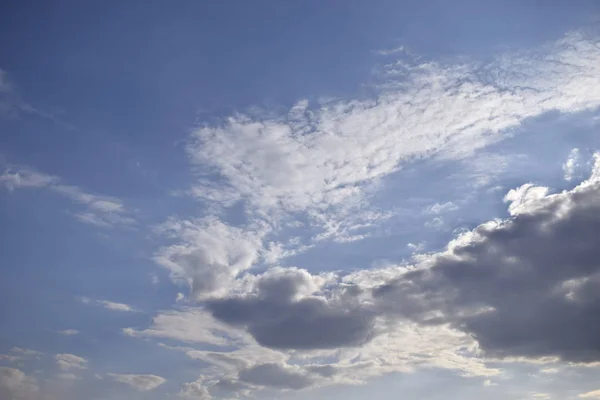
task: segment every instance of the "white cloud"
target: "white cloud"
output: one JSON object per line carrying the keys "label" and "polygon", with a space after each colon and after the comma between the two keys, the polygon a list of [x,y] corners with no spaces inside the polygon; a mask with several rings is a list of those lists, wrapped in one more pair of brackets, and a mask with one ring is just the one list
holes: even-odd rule
{"label": "white cloud", "polygon": [[78,187],[60,184],[60,178],[25,168],[17,168],[13,167],[5,170],[0,177],[0,184],[2,184],[9,190],[25,188],[37,189],[44,188],[66,197],[74,202],[83,206],[84,210],[72,213],[79,221],[103,227],[111,227],[116,225],[127,226],[132,226],[136,224],[136,220],[131,216],[131,212],[125,208],[124,204],[120,200],[113,197],[91,194],[84,191]]}
{"label": "white cloud", "polygon": [[578,148],[573,148],[570,153],[567,159],[563,165],[564,177],[565,180],[570,181],[574,178],[578,168],[580,167],[581,159],[580,152]]}
{"label": "white cloud", "polygon": [[116,381],[122,383],[126,384],[138,391],[142,391],[142,392],[154,390],[155,389],[166,382],[166,379],[162,377],[154,375],[147,375],[125,374],[118,374],[108,373],[107,376]]}
{"label": "white cloud", "polygon": [[261,224],[247,230],[230,226],[215,218],[206,218],[199,220],[177,220],[171,219],[160,228],[163,233],[181,240],[178,244],[164,247],[155,255],[156,262],[169,270],[174,281],[187,283],[196,297],[216,296],[220,294],[227,293],[235,277],[240,273],[247,270],[258,260],[261,248],[262,238],[267,233],[267,227]]}
{"label": "white cloud", "polygon": [[88,361],[81,357],[71,354],[65,353],[60,354],[56,354],[54,358],[59,368],[64,371],[83,370],[87,369]]}
{"label": "white cloud", "polygon": [[[286,214],[307,213],[310,221],[320,228],[325,215],[327,221],[342,221],[353,214],[347,211],[361,206],[365,199],[365,188],[377,180],[399,170],[403,164],[416,158],[432,156],[457,159],[471,155],[477,150],[503,139],[506,130],[519,126],[523,120],[551,111],[574,112],[594,108],[600,105],[600,94],[596,89],[600,83],[600,51],[592,40],[578,34],[571,34],[564,39],[541,49],[533,56],[525,54],[504,54],[488,65],[463,64],[455,65],[427,64],[408,66],[400,87],[385,92],[375,100],[335,102],[311,109],[305,101],[299,102],[289,113],[278,118],[254,118],[236,114],[217,126],[204,126],[196,130],[188,149],[191,158],[206,174],[197,188],[200,192],[208,176],[221,176],[223,189],[217,197],[221,203],[231,195],[231,201],[243,200],[249,212],[272,220]],[[210,191],[220,190],[212,185]]]}
{"label": "white cloud", "polygon": [[585,393],[583,393],[578,396],[579,398],[592,399],[600,399],[600,390],[594,390],[596,391],[592,391]]}
{"label": "white cloud", "polygon": [[17,347],[13,347],[9,352],[9,354],[0,354],[0,360],[5,360],[11,362],[19,362],[34,359],[39,359],[44,354],[40,352],[30,349],[23,348]]}
{"label": "white cloud", "polygon": [[498,384],[488,379],[484,381],[484,386],[489,387],[494,386],[498,386]]}
{"label": "white cloud", "polygon": [[189,343],[200,343],[221,346],[243,343],[248,340],[248,335],[242,332],[237,332],[227,325],[217,321],[207,312],[200,309],[188,308],[181,310],[164,311],[154,317],[149,328],[142,330],[136,330],[132,328],[123,329],[123,333],[129,336],[166,338]]}
{"label": "white cloud", "polygon": [[0,398],[10,400],[33,400],[39,397],[39,388],[36,379],[28,376],[18,369],[4,367],[0,367]]}
{"label": "white cloud", "polygon": [[431,206],[427,207],[425,211],[426,213],[431,214],[437,215],[457,210],[458,206],[452,202],[447,202],[442,204],[440,203],[436,203]]}
{"label": "white cloud", "polygon": [[102,305],[104,308],[115,311],[128,312],[132,312],[136,311],[134,308],[129,305],[122,303],[113,302],[105,300],[100,300],[99,299],[98,304]]}

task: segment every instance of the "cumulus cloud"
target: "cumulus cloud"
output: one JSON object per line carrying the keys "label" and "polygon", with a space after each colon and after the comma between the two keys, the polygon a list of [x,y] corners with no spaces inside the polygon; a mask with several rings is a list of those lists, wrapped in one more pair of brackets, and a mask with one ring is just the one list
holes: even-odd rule
{"label": "cumulus cloud", "polygon": [[56,354],[54,358],[59,368],[64,371],[84,370],[88,368],[87,367],[88,361],[81,357],[71,354],[65,353],[60,354]]}
{"label": "cumulus cloud", "polygon": [[[217,124],[205,124],[195,130],[186,150],[199,178],[190,192],[203,202],[207,215],[194,219],[171,218],[155,231],[173,241],[156,252],[155,261],[168,269],[174,282],[187,284],[198,307],[159,312],[148,328],[127,328],[124,333],[131,336],[165,338],[190,344],[211,344],[211,352],[179,347],[187,356],[208,363],[202,377],[183,386],[180,395],[207,398],[225,388],[237,392],[259,388],[302,389],[333,383],[359,383],[383,374],[432,367],[453,370],[464,376],[491,377],[501,372],[489,363],[504,360],[548,360],[584,363],[599,361],[598,327],[593,316],[598,313],[598,251],[600,162],[589,179],[570,191],[552,193],[551,189],[527,183],[505,194],[509,218],[488,221],[455,237],[442,252],[414,255],[413,262],[373,269],[323,274],[296,268],[271,267],[288,255],[294,255],[324,241],[348,242],[369,237],[371,230],[395,212],[378,210],[370,200],[382,181],[416,159],[427,157],[461,161],[498,142],[528,119],[553,111],[570,113],[594,109],[600,105],[600,49],[593,38],[571,33],[564,39],[531,53],[503,54],[489,64],[411,64],[404,61],[389,65],[385,76],[399,79],[373,100],[333,101],[315,106],[301,100],[283,116],[235,114]],[[437,203],[416,213],[429,215],[428,227],[439,229],[446,225],[441,214],[454,210],[455,203]],[[232,205],[236,205],[236,218],[223,218]],[[294,234],[299,225],[303,228],[303,237]]]}
{"label": "cumulus cloud", "polygon": [[507,197],[519,205],[512,210],[510,219],[487,222],[452,242],[446,252],[432,255],[428,267],[408,272],[394,282],[381,285],[374,289],[374,296],[383,308],[426,324],[450,323],[474,336],[489,357],[558,357],[563,360],[577,362],[592,362],[600,360],[600,328],[593,317],[598,311],[600,271],[597,261],[600,257],[600,218],[600,180],[595,175],[572,190],[550,195],[547,189],[534,190],[532,195],[527,195],[533,188],[529,187],[519,195],[514,194]]}
{"label": "cumulus cloud", "polygon": [[[528,53],[503,54],[487,64],[465,62],[454,64],[400,62],[388,65],[385,72],[387,79],[397,80],[397,85],[390,85],[373,100],[335,101],[315,106],[304,100],[300,101],[285,114],[277,116],[235,114],[217,124],[204,124],[194,131],[186,149],[198,177],[191,192],[206,205],[207,216],[194,219],[171,218],[156,231],[174,240],[172,245],[162,247],[155,256],[155,261],[169,270],[172,280],[189,285],[192,300],[222,298],[235,289],[237,279],[258,263],[274,264],[283,258],[308,250],[317,242],[331,240],[342,243],[365,239],[371,235],[374,228],[394,215],[394,211],[377,210],[369,200],[381,181],[413,160],[426,157],[462,160],[505,138],[508,131],[517,127],[525,120],[552,111],[570,113],[592,109],[600,106],[600,93],[595,89],[600,83],[600,51],[593,38],[573,32],[563,39]],[[456,209],[455,203],[435,203],[425,211],[433,216],[424,226],[434,230],[442,230],[447,224],[440,214]],[[544,196],[540,188],[525,188],[509,195],[512,212],[534,196]],[[243,207],[243,222],[236,224],[221,218],[223,210],[235,204]],[[233,323],[224,310],[241,299],[214,301],[211,307],[225,319]],[[305,227],[303,240],[288,234],[292,222],[300,222]],[[368,333],[352,325],[357,340]],[[317,309],[320,299],[304,301]],[[326,306],[317,312],[337,314]],[[521,195],[520,203],[511,199]]]}
{"label": "cumulus cloud", "polygon": [[240,273],[250,268],[258,259],[263,237],[267,231],[266,226],[258,226],[253,229],[246,230],[228,225],[215,218],[206,218],[201,220],[179,220],[171,219],[160,227],[160,231],[168,236],[180,239],[178,243],[163,248],[155,255],[155,260],[170,271],[172,277],[175,281],[187,283],[195,297],[200,298],[222,294],[228,292],[235,277]]}
{"label": "cumulus cloud", "polygon": [[26,375],[21,371],[17,369],[4,367],[0,367],[0,398],[4,399],[19,400],[33,400],[39,397],[39,388],[35,379]]}
{"label": "cumulus cloud", "polygon": [[[237,291],[228,296],[202,301],[204,311],[193,310],[212,324],[216,321],[248,333],[259,346],[254,348],[255,361],[242,362],[229,350],[206,352],[187,350],[188,356],[216,365],[230,382],[240,382],[257,387],[301,388],[318,386],[328,382],[360,382],[373,376],[431,366],[459,371],[466,376],[492,376],[500,372],[485,365],[494,360],[545,360],[584,363],[599,362],[598,339],[600,332],[594,318],[597,312],[600,277],[598,232],[600,228],[600,176],[595,174],[572,190],[553,194],[546,189],[527,194],[533,187],[514,191],[506,201],[519,203],[507,219],[490,221],[461,234],[449,243],[445,251],[419,256],[415,265],[395,266],[341,275],[315,275],[296,268],[274,268],[258,275],[249,275],[240,281]],[[167,326],[161,331],[151,328],[144,334],[192,341],[192,333],[179,334]],[[256,346],[246,339],[236,346]],[[187,327],[192,321],[179,314]],[[202,387],[212,390],[211,384],[203,381]],[[198,332],[206,328],[201,323]],[[268,353],[272,361],[265,362]]]}
{"label": "cumulus cloud", "polygon": [[106,375],[116,381],[128,385],[138,391],[144,392],[153,390],[166,382],[165,378],[159,376],[148,374],[149,375],[129,374],[118,374],[110,373]]}
{"label": "cumulus cloud", "polygon": [[563,165],[564,177],[565,180],[570,181],[574,178],[578,168],[580,167],[581,159],[580,152],[578,148],[573,148],[569,154],[567,159]]}

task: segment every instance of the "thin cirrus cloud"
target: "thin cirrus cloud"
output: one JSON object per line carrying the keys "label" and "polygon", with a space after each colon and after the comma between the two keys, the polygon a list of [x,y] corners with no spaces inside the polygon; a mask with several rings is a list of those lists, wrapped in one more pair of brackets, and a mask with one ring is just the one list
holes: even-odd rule
{"label": "thin cirrus cloud", "polygon": [[124,303],[120,303],[106,300],[93,300],[87,297],[80,297],[80,301],[85,304],[94,304],[102,307],[109,310],[120,312],[136,312],[137,310],[133,307],[129,305]]}
{"label": "thin cirrus cloud", "polygon": [[132,226],[136,224],[136,220],[132,217],[132,213],[126,209],[122,201],[113,197],[91,194],[84,191],[78,187],[69,185],[64,185],[58,177],[53,176],[42,173],[29,168],[17,167],[7,167],[0,177],[0,183],[10,191],[18,189],[47,189],[55,193],[65,197],[82,206],[84,210],[73,212],[75,218],[82,222],[102,227],[123,226]]}

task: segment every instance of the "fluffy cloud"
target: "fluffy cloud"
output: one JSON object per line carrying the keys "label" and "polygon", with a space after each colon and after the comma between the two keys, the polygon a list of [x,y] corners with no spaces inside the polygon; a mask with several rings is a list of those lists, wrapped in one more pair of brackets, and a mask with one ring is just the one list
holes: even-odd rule
{"label": "fluffy cloud", "polygon": [[[127,335],[169,339],[211,345],[211,351],[177,347],[187,355],[208,364],[200,378],[184,386],[180,395],[207,398],[221,391],[240,392],[272,388],[299,390],[334,383],[359,383],[381,374],[435,367],[453,370],[464,376],[490,377],[501,372],[489,363],[504,360],[559,360],[582,363],[600,361],[596,319],[599,289],[598,253],[600,161],[589,179],[571,191],[553,194],[549,189],[528,183],[506,194],[509,218],[489,221],[453,239],[443,252],[415,255],[411,263],[343,273],[320,274],[296,268],[262,268],[290,255],[305,251],[325,240],[347,242],[368,237],[372,228],[395,213],[374,208],[370,198],[382,181],[413,160],[425,157],[462,160],[500,140],[526,120],[553,111],[568,113],[594,109],[600,105],[600,49],[594,39],[573,34],[532,54],[505,54],[486,65],[467,63],[457,65],[398,63],[386,67],[385,76],[399,79],[397,84],[388,85],[375,100],[335,101],[314,106],[303,100],[281,116],[234,115],[217,124],[200,126],[194,133],[186,149],[199,178],[190,192],[204,203],[205,217],[194,219],[171,218],[156,231],[174,241],[157,252],[154,259],[169,271],[174,282],[188,284],[198,307],[160,312],[147,329],[125,329]],[[446,225],[440,214],[454,209],[454,203],[436,203],[423,212],[432,216],[431,228]],[[228,207],[241,205],[230,214]]]}
{"label": "fluffy cloud", "polygon": [[[402,78],[400,84],[389,88],[375,100],[335,102],[312,108],[302,100],[285,115],[275,118],[234,115],[217,126],[204,126],[196,130],[187,151],[203,175],[194,192],[206,202],[232,203],[242,200],[250,214],[272,219],[291,214],[306,213],[306,218],[319,229],[326,230],[326,224],[339,225],[337,234],[347,235],[343,228],[362,223],[355,210],[364,203],[366,190],[378,179],[398,171],[408,161],[435,154],[439,157],[459,159],[502,139],[506,130],[516,127],[524,120],[550,111],[573,112],[594,108],[600,104],[600,95],[597,90],[600,73],[600,52],[593,39],[573,33],[564,39],[542,49],[536,54],[505,54],[488,65],[469,64],[447,65],[432,63],[418,65],[401,62],[389,68],[386,76]],[[211,182],[219,178],[219,189]]]}
{"label": "fluffy cloud", "polygon": [[600,200],[600,177],[597,173],[600,169],[600,157],[596,156],[596,165],[592,177],[571,191],[548,195],[548,188],[518,190],[512,193],[534,191],[534,195],[512,196],[508,198],[518,203],[518,207],[510,206],[512,218],[505,220],[491,221],[460,237],[449,246],[446,252],[433,255],[425,268],[409,271],[394,281],[377,287],[373,292],[378,304],[387,312],[394,312],[425,324],[449,323],[474,336],[488,357],[555,357],[574,362],[592,362],[600,360],[600,326],[595,322],[600,300],[600,267],[597,261],[600,257]]}
{"label": "fluffy cloud", "polygon": [[[198,219],[170,219],[158,230],[176,241],[158,252],[154,260],[169,270],[174,281],[188,283],[195,299],[223,296],[235,287],[234,279],[259,262],[275,263],[282,258],[307,250],[320,241],[350,242],[368,237],[376,226],[394,215],[394,210],[379,211],[370,201],[380,182],[413,160],[426,157],[461,160],[490,145],[502,140],[525,120],[552,111],[570,113],[592,109],[600,105],[600,94],[596,89],[600,83],[600,51],[593,38],[573,33],[558,41],[529,53],[504,54],[487,64],[469,63],[451,64],[399,62],[385,67],[386,80],[397,80],[397,84],[387,86],[375,100],[335,101],[314,106],[301,100],[285,114],[277,116],[233,115],[218,124],[204,125],[194,131],[186,151],[199,178],[190,192],[202,201],[207,215]],[[243,206],[243,218],[221,218],[227,208],[238,203]],[[427,212],[437,214],[454,208],[451,203],[433,205]],[[438,215],[426,225],[437,230],[446,224]],[[293,224],[303,224],[304,239],[291,234]]]}
{"label": "fluffy cloud", "polygon": [[115,381],[126,384],[138,391],[142,391],[142,392],[154,390],[155,389],[166,382],[166,379],[159,376],[153,375],[120,374],[110,373],[106,375]]}
{"label": "fluffy cloud", "polygon": [[[486,364],[498,360],[560,360],[579,363],[592,363],[600,360],[598,337],[600,333],[594,317],[598,312],[600,281],[598,232],[600,225],[600,155],[592,176],[572,190],[550,195],[549,189],[530,186],[512,191],[508,197],[510,214],[508,219],[490,221],[458,236],[441,252],[418,256],[415,264],[344,274],[314,275],[296,268],[274,268],[258,275],[248,275],[239,279],[236,291],[227,296],[203,301],[203,311],[191,309],[211,324],[221,323],[220,328],[245,331],[256,341],[220,342],[223,346],[239,346],[237,350],[199,351],[191,349],[184,350],[188,356],[208,363],[219,372],[211,378],[198,381],[205,390],[216,390],[225,382],[255,389],[264,387],[299,389],[337,382],[355,383],[389,372],[408,371],[427,366],[456,370],[467,376],[491,376],[500,373]],[[165,326],[162,331],[151,328],[144,334],[193,341],[193,333],[177,334],[174,329]],[[203,332],[204,324],[198,323],[198,332]],[[244,356],[246,346],[253,351]]]}
{"label": "fluffy cloud", "polygon": [[26,375],[20,370],[12,368],[0,367],[0,398],[4,399],[19,400],[33,400],[39,397],[39,388],[35,379]]}
{"label": "fluffy cloud", "polygon": [[60,354],[56,354],[54,358],[59,368],[64,371],[83,370],[87,369],[88,361],[81,357],[71,354],[65,353]]}
{"label": "fluffy cloud", "polygon": [[265,226],[257,226],[252,229],[246,230],[228,225],[215,218],[207,218],[202,220],[184,221],[171,219],[160,227],[159,231],[171,237],[178,238],[181,242],[161,249],[155,257],[156,261],[170,271],[172,277],[175,281],[188,283],[194,295],[199,298],[214,296],[228,292],[235,277],[240,273],[250,268],[258,259],[262,243],[262,238],[267,232]]}

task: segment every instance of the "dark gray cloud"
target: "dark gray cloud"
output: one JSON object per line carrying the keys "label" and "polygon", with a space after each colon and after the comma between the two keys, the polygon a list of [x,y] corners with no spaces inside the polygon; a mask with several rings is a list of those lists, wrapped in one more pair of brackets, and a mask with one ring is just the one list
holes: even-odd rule
{"label": "dark gray cloud", "polygon": [[544,189],[527,188],[511,198],[511,218],[485,223],[450,244],[447,251],[428,256],[421,266],[371,289],[372,301],[357,301],[366,294],[365,287],[335,285],[324,290],[316,297],[310,274],[305,271],[287,269],[257,277],[252,290],[244,295],[209,301],[206,305],[214,317],[231,325],[244,327],[263,346],[280,349],[325,349],[363,345],[375,337],[375,324],[377,317],[400,321],[406,319],[429,325],[449,324],[472,335],[489,357],[540,357],[555,356],[567,361],[582,362],[600,361],[600,219],[600,180],[596,175],[573,190],[549,196]]}
{"label": "dark gray cloud", "polygon": [[499,223],[482,225],[475,229],[473,237],[454,247],[447,253],[434,256],[432,268],[409,272],[398,280],[380,286],[372,292],[382,313],[393,313],[425,323],[450,323],[474,336],[489,356],[498,357],[520,356],[525,357],[556,356],[568,361],[587,362],[600,361],[600,233],[600,181],[592,180],[572,191],[545,197],[534,203],[526,204],[510,219]]}
{"label": "dark gray cloud", "polygon": [[309,386],[314,382],[309,377],[302,373],[273,363],[267,363],[254,366],[240,371],[238,377],[241,381],[255,385],[283,389],[302,389]]}
{"label": "dark gray cloud", "polygon": [[346,309],[338,305],[333,305],[325,300],[318,298],[307,298],[296,301],[275,301],[269,298],[241,297],[213,301],[208,303],[208,307],[216,318],[227,323],[238,326],[245,326],[257,341],[261,345],[272,348],[285,349],[320,349],[362,345],[371,339],[374,325],[374,315],[369,311],[362,309]]}

